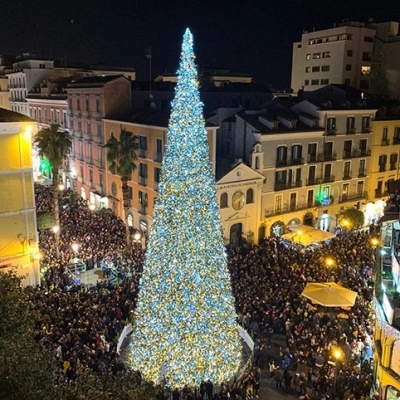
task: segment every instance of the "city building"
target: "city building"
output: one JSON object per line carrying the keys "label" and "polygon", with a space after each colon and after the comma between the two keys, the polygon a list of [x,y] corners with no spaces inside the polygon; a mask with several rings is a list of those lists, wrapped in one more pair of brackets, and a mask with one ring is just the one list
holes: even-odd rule
{"label": "city building", "polygon": [[[365,212],[367,208],[368,169],[371,157],[371,143],[372,121],[375,115],[376,109],[369,109],[364,105],[360,106],[330,102],[321,102],[299,99],[298,103],[285,106],[278,102],[263,111],[242,111],[236,114],[233,129],[235,133],[235,158],[241,158],[245,163],[265,177],[262,193],[260,226],[256,238],[260,239],[264,236],[281,235],[292,225],[303,224],[317,227],[322,230],[333,232],[338,223],[337,218],[341,211],[352,206]],[[383,209],[370,205],[366,217],[366,223],[379,219]]]}
{"label": "city building", "polygon": [[400,225],[399,221],[400,199],[400,180],[389,181],[387,188],[389,196],[384,215],[380,221],[381,228],[380,243],[376,244],[377,252],[377,271],[376,275],[374,308],[375,314],[374,379],[374,383],[379,389],[381,399],[396,400],[400,391],[400,269],[399,265],[400,259]]}
{"label": "city building", "polygon": [[67,188],[71,188],[84,198],[97,207],[107,207],[106,178],[106,164],[104,144],[106,143],[103,125],[103,118],[117,117],[128,113],[131,107],[131,81],[121,75],[109,75],[100,77],[94,76],[80,79],[67,85],[68,105],[70,124],[70,131],[72,135],[72,147],[69,159],[64,168],[63,180]]}
{"label": "city building", "polygon": [[259,172],[251,168],[239,160],[233,165],[228,165],[228,168],[224,168],[225,163],[220,160],[217,164],[217,177],[216,188],[219,204],[223,235],[225,243],[238,244],[243,237],[250,243],[257,243],[259,239],[258,231],[260,218],[262,220],[261,209],[262,192],[265,177]]}
{"label": "city building", "polygon": [[400,137],[400,115],[393,115],[386,107],[382,107],[378,111],[372,125],[371,160],[368,172],[368,198],[372,201],[368,203],[368,207],[380,208],[383,212],[388,194],[388,185],[392,182],[399,179]]}
{"label": "city building", "polygon": [[[164,152],[169,119],[169,113],[151,109],[131,111],[119,119],[104,118],[104,125],[105,143],[113,134],[118,140],[122,128],[138,136],[137,167],[128,183],[130,196],[130,206],[127,218],[128,224],[137,230],[142,231],[146,236],[151,226],[154,206],[161,170],[161,164]],[[119,176],[111,173],[107,166],[106,172],[108,208],[112,209],[115,214],[123,218],[122,184]],[[210,158],[211,166],[215,175],[216,163],[216,131],[218,127],[212,124],[206,124],[210,149]]]}
{"label": "city building", "polygon": [[0,148],[4,149],[0,162],[0,172],[1,176],[0,185],[1,200],[0,205],[0,269],[7,270],[15,268],[18,275],[23,276],[23,283],[27,285],[40,285],[38,237],[37,230],[32,161],[32,148],[31,143],[36,124],[24,115],[0,108]]}
{"label": "city building", "polygon": [[[393,57],[393,50],[399,51],[400,47],[393,40],[398,32],[398,23],[394,22],[376,23],[344,22],[330,29],[309,32],[305,31],[302,35],[301,41],[293,43],[293,50],[291,86],[296,93],[300,90],[314,90],[329,84],[344,84],[368,91],[372,89],[381,93],[381,89],[387,91],[392,81],[400,75],[400,67],[398,57]],[[379,78],[379,83],[371,84],[372,77]],[[376,75],[372,74],[373,67],[377,70]],[[394,72],[393,68],[398,68]]]}

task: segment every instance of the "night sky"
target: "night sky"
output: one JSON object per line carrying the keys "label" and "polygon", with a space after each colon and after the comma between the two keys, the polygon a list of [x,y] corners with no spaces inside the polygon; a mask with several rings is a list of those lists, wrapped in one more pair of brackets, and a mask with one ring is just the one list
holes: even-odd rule
{"label": "night sky", "polygon": [[354,20],[364,22],[371,18],[376,22],[391,20],[400,21],[400,0],[182,0],[71,0],[67,1],[53,0],[2,0],[0,11],[0,54],[19,54],[27,52],[52,58],[65,58],[70,61],[131,67],[136,68],[138,80],[149,80],[149,60],[145,57],[147,48],[152,47],[152,78],[163,72],[176,72],[178,65],[181,41],[185,28],[189,27],[194,35],[197,65],[204,68],[225,68],[235,72],[251,73],[257,82],[262,82],[280,89],[290,85],[292,42],[300,40],[303,30],[323,29],[332,27],[343,20]]}

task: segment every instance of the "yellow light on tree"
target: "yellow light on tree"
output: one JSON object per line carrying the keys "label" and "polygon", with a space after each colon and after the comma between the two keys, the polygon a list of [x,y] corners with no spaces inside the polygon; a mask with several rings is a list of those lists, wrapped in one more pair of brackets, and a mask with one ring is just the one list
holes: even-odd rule
{"label": "yellow light on tree", "polygon": [[241,358],[241,347],[237,326],[235,309],[222,234],[222,230],[213,174],[210,163],[208,141],[198,87],[197,74],[194,59],[192,33],[187,29],[184,35],[178,77],[169,124],[158,195],[155,205],[153,225],[150,233],[136,311],[135,310],[131,347],[132,367],[140,370],[145,379],[155,382],[164,380],[169,387],[181,387],[186,384],[191,386],[198,385],[203,378],[218,383],[228,380],[238,370]]}

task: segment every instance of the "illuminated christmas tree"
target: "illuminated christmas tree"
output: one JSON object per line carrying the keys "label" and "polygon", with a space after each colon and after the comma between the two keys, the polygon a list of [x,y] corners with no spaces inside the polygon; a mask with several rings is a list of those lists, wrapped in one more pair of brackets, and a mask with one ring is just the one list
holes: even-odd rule
{"label": "illuminated christmas tree", "polygon": [[196,67],[194,61],[192,33],[187,29],[183,38],[181,57],[168,131],[158,195],[155,206],[153,224],[151,229],[136,311],[131,344],[131,356],[133,368],[140,370],[145,379],[158,383],[162,378],[171,387],[181,387],[186,384],[193,386],[199,384],[203,378],[219,383],[230,379],[238,369],[241,359],[241,345],[237,328],[235,309],[228,270],[214,180],[209,158],[209,149],[199,92]]}

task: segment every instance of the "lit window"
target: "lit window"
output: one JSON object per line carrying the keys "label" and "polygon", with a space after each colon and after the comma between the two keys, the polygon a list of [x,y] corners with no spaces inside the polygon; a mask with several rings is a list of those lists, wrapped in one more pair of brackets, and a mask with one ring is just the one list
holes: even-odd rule
{"label": "lit window", "polygon": [[331,56],[331,52],[329,51],[325,52],[322,53],[322,58],[330,58]]}
{"label": "lit window", "polygon": [[309,73],[310,71],[310,67],[306,67],[305,70],[306,73]]}
{"label": "lit window", "polygon": [[370,75],[371,73],[371,66],[361,66],[361,74],[364,75]]}
{"label": "lit window", "polygon": [[321,57],[321,53],[313,53],[313,59],[320,59]]}
{"label": "lit window", "polygon": [[311,58],[311,54],[307,54],[306,57],[307,60],[310,60]]}

